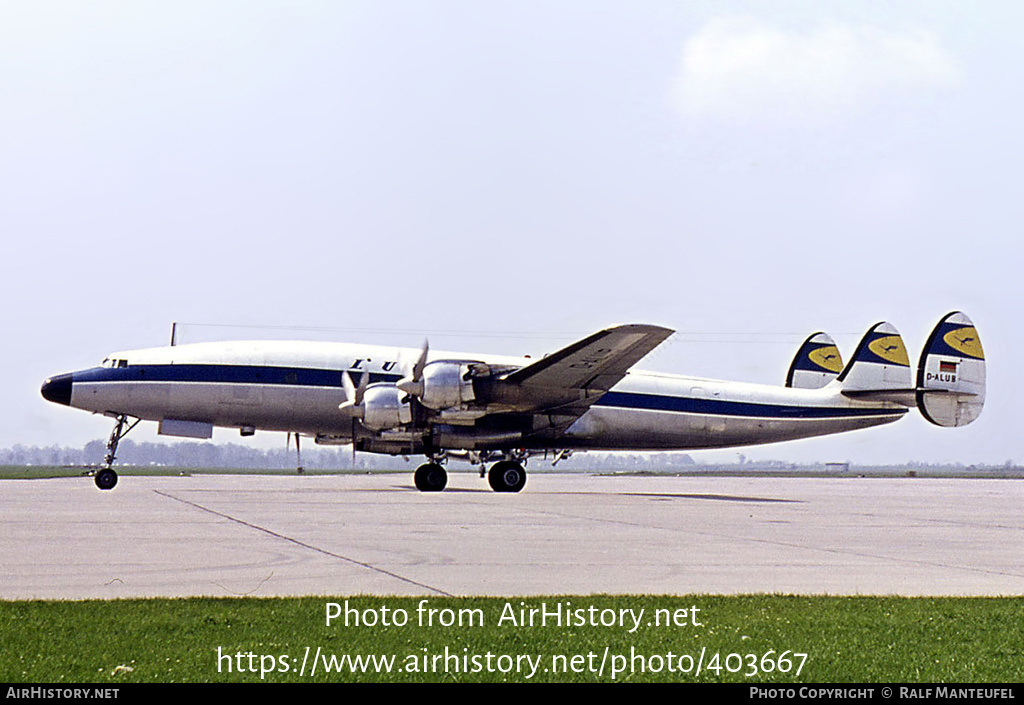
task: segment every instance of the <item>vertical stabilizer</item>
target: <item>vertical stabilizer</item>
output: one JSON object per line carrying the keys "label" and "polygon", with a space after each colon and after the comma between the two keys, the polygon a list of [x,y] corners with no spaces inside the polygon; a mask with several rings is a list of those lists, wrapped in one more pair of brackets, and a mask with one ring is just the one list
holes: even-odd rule
{"label": "vertical stabilizer", "polygon": [[808,389],[817,389],[825,386],[838,377],[843,368],[843,362],[839,351],[833,339],[827,333],[817,332],[808,337],[798,350],[789,369],[786,379],[786,387]]}
{"label": "vertical stabilizer", "polygon": [[969,318],[961,312],[952,312],[939,321],[923,348],[918,367],[917,388],[918,406],[925,418],[933,424],[946,427],[967,425],[979,416],[985,402],[986,378],[985,358],[977,331]]}
{"label": "vertical stabilizer", "polygon": [[902,339],[895,327],[886,322],[881,322],[869,329],[858,345],[851,359],[837,378],[841,384],[843,393],[902,391],[909,393],[913,391],[911,370],[908,355]]}

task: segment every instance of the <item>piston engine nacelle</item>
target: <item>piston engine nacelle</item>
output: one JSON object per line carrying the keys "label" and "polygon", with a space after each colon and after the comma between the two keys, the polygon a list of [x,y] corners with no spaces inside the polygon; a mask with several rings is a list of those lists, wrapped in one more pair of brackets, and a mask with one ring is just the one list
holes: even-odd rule
{"label": "piston engine nacelle", "polygon": [[437,361],[426,364],[423,369],[421,379],[415,382],[404,380],[398,384],[417,397],[421,404],[433,410],[441,410],[460,406],[475,400],[472,378],[472,369],[469,363],[449,361]]}
{"label": "piston engine nacelle", "polygon": [[366,388],[362,402],[363,407],[362,422],[367,429],[374,431],[388,430],[402,427],[410,423],[412,419],[412,411],[406,395],[393,384],[379,383]]}

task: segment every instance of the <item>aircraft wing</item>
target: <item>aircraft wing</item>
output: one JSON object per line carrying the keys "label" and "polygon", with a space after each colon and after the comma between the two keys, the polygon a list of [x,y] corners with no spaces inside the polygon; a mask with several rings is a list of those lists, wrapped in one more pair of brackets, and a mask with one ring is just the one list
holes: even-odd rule
{"label": "aircraft wing", "polygon": [[562,431],[581,416],[611,388],[623,378],[636,363],[676,331],[658,326],[635,324],[600,331],[523,367],[493,374],[486,373],[475,378],[473,403],[467,407],[441,409],[433,421],[450,432],[453,424],[465,427],[469,425],[498,432],[510,429],[534,437],[557,438]]}
{"label": "aircraft wing", "polygon": [[632,324],[603,330],[513,372],[503,378],[504,383],[528,387],[579,390],[607,391],[624,377],[627,370],[672,334],[673,330],[652,325]]}
{"label": "aircraft wing", "polygon": [[580,415],[623,378],[632,366],[672,334],[672,330],[653,325],[633,324],[603,330],[505,375],[500,378],[494,388],[495,400],[510,411],[518,412],[556,414],[562,417],[558,425],[563,426]]}

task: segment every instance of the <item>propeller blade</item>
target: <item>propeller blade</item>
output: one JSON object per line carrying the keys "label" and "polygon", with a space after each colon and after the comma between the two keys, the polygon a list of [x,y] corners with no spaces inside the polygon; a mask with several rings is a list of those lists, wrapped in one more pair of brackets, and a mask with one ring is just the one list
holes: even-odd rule
{"label": "propeller blade", "polygon": [[423,392],[423,388],[422,377],[429,351],[429,341],[425,340],[419,357],[412,367],[408,374],[395,384],[402,391],[413,396],[418,397],[422,396]]}
{"label": "propeller blade", "polygon": [[364,394],[369,382],[370,375],[368,371],[364,370],[361,375],[359,383],[356,389],[356,396],[355,403],[361,405],[363,401]]}
{"label": "propeller blade", "polygon": [[342,382],[346,398],[338,407],[342,412],[350,415],[354,418],[362,418],[364,414],[363,400],[369,379],[369,372],[364,370],[361,375],[358,386],[353,382],[349,372],[345,371],[342,376]]}
{"label": "propeller blade", "polygon": [[348,371],[345,371],[342,375],[342,383],[345,394],[345,402],[348,403],[355,404],[356,390],[355,386]]}
{"label": "propeller blade", "polygon": [[422,376],[423,370],[425,366],[429,350],[429,341],[425,339],[419,358],[413,367],[412,376],[415,381],[419,381]]}

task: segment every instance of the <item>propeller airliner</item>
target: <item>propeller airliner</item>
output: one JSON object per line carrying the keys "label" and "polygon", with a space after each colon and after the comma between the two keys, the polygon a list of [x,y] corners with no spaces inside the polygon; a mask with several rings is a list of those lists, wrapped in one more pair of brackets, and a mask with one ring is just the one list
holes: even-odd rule
{"label": "propeller airliner", "polygon": [[901,337],[889,322],[870,327],[846,365],[830,335],[815,332],[799,347],[783,386],[729,382],[634,370],[633,366],[674,332],[658,325],[634,324],[608,328],[539,359],[443,352],[431,350],[337,343],[268,341],[198,343],[112,353],[100,366],[50,377],[40,389],[46,400],[114,418],[104,466],[93,477],[99,489],[112,489],[119,479],[113,467],[119,441],[142,420],[158,422],[160,434],[210,439],[214,427],[237,428],[244,437],[259,431],[282,431],[312,437],[317,444],[352,444],[354,451],[427,456],[413,476],[418,490],[442,491],[447,483],[446,460],[460,456],[477,465],[495,492],[519,492],[526,483],[525,462],[533,455],[552,453],[558,460],[577,450],[688,450],[762,444],[856,430],[898,421],[915,405],[928,421],[940,426],[964,426],[979,416],[985,400],[985,358],[976,330],[968,316],[956,311],[942,318],[925,343],[915,375]]}

